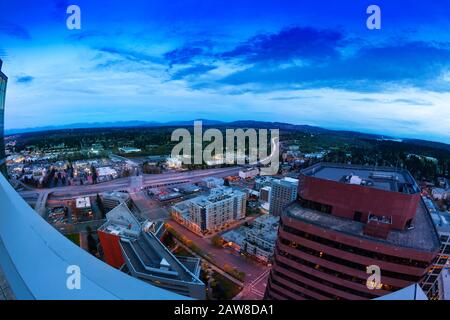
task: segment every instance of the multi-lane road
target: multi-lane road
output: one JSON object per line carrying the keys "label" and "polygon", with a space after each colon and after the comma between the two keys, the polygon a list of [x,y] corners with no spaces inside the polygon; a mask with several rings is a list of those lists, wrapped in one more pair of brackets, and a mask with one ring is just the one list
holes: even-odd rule
{"label": "multi-lane road", "polygon": [[24,190],[19,192],[24,199],[29,200],[36,200],[40,197],[42,193],[47,194],[51,193],[53,198],[73,197],[83,195],[93,195],[101,192],[110,191],[118,191],[123,190],[131,193],[136,192],[143,188],[174,183],[174,184],[188,181],[193,183],[198,182],[202,179],[209,176],[224,177],[237,174],[241,167],[230,167],[226,168],[210,169],[179,172],[172,172],[168,173],[147,175],[146,173],[140,177],[131,177],[121,178],[110,181],[92,185],[70,186],[41,189]]}

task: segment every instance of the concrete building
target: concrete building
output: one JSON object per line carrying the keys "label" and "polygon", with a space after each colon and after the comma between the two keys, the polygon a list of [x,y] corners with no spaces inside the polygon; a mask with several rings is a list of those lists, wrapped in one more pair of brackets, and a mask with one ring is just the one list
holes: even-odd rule
{"label": "concrete building", "polygon": [[119,151],[126,154],[135,153],[141,152],[141,149],[140,148],[128,147],[121,147],[120,146]]}
{"label": "concrete building", "polygon": [[246,194],[238,189],[224,187],[220,188],[212,189],[208,196],[199,196],[189,201],[189,205],[190,215],[193,222],[200,226],[200,229],[204,232],[217,230],[227,225],[228,223],[245,218],[246,208]]}
{"label": "concrete building", "polygon": [[124,192],[120,192],[114,191],[112,192],[104,192],[100,194],[101,199],[104,207],[108,211],[113,209],[122,203],[126,203],[128,206],[131,202],[131,199],[128,193]]}
{"label": "concrete building", "polygon": [[119,268],[126,264],[126,268],[131,275],[154,286],[162,288],[184,296],[200,299],[205,299],[205,284],[199,279],[200,271],[200,258],[176,257],[162,244],[157,235],[158,229],[155,224],[147,221],[142,226],[124,203],[107,213],[107,221],[98,231],[99,238],[103,249],[105,261],[114,267]]}
{"label": "concrete building", "polygon": [[3,139],[4,133],[4,115],[5,101],[7,81],[8,79],[5,74],[1,72],[2,64],[2,60],[0,60],[0,138],[0,173],[2,173],[6,176],[7,176],[5,151],[4,138]]}
{"label": "concrete building", "polygon": [[440,291],[443,287],[439,282],[441,272],[447,268],[448,268],[448,260],[450,253],[450,213],[439,211],[435,206],[432,200],[423,196],[422,200],[432,218],[435,227],[440,237],[441,245],[437,258],[421,283],[423,289],[430,300],[434,300],[439,299],[444,293]]}
{"label": "concrete building", "polygon": [[224,186],[224,179],[215,177],[207,177],[203,179],[202,178],[202,183],[208,188],[212,189],[213,188],[218,188]]}
{"label": "concrete building", "polygon": [[[427,275],[439,252],[441,244],[430,215],[420,197],[420,189],[408,171],[389,168],[372,167],[319,163],[300,172],[298,200],[285,209],[281,217],[277,242],[266,292],[266,298],[275,299],[286,299],[351,300],[372,299],[383,296],[420,282]],[[368,266],[376,265],[381,269],[379,288],[369,288],[367,284],[368,276]]]}
{"label": "concrete building", "polygon": [[265,263],[269,263],[273,255],[275,247],[279,222],[279,217],[268,215],[264,215],[259,217],[252,222],[252,227],[247,230],[245,238],[241,247],[241,251],[248,254]]}
{"label": "concrete building", "polygon": [[166,160],[166,164],[168,168],[173,169],[180,169],[182,167],[183,163],[183,162],[182,158],[177,157],[175,158],[167,158]]}
{"label": "concrete building", "polygon": [[107,181],[109,180],[118,178],[119,175],[115,169],[108,166],[104,167],[100,167],[96,169],[97,177],[97,181],[100,182]]}
{"label": "concrete building", "polygon": [[260,201],[269,202],[270,202],[271,192],[271,188],[270,186],[266,186],[260,189],[259,197]]}
{"label": "concrete building", "polygon": [[82,217],[88,217],[93,214],[92,213],[92,208],[91,204],[90,197],[86,196],[87,197],[80,197],[75,199],[74,213],[75,213],[78,219],[82,219]]}
{"label": "concrete building", "polygon": [[262,188],[266,186],[271,186],[271,185],[273,181],[277,180],[277,179],[270,176],[260,176],[255,178],[255,185],[254,189],[258,191]]}
{"label": "concrete building", "polygon": [[234,221],[245,218],[247,197],[245,192],[230,187],[216,188],[211,190],[209,195],[203,195],[183,202],[176,205],[172,206],[171,211],[172,217],[177,221],[191,230],[196,233],[204,233],[212,231],[216,231]]}
{"label": "concrete building", "polygon": [[439,291],[438,289],[439,295],[439,300],[450,300],[450,275],[449,268],[444,268],[446,269],[443,269],[439,276],[438,281]]}
{"label": "concrete building", "polygon": [[432,195],[433,199],[438,200],[445,200],[449,198],[450,198],[450,191],[442,188],[433,188],[432,191]]}
{"label": "concrete building", "polygon": [[259,176],[259,169],[255,167],[249,167],[251,168],[246,168],[242,170],[239,171],[239,177],[243,179],[248,179],[256,177],[258,174]]}
{"label": "concrete building", "polygon": [[280,216],[283,210],[286,206],[294,201],[297,197],[298,180],[290,178],[284,178],[284,179],[272,181],[271,187],[270,206],[269,212],[273,215]]}
{"label": "concrete building", "polygon": [[201,229],[200,225],[194,222],[191,218],[189,207],[189,200],[185,201],[183,201],[176,204],[171,207],[171,217],[176,221],[190,230],[195,233],[200,234],[202,230]]}

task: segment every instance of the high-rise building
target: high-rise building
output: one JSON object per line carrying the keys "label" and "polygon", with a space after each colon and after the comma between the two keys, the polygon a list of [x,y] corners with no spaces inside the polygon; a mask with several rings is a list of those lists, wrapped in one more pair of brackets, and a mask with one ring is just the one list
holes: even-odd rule
{"label": "high-rise building", "polygon": [[[284,209],[281,219],[271,272],[266,291],[266,299],[344,299],[348,300],[371,299],[386,295],[421,281],[431,268],[439,252],[440,242],[438,234],[426,206],[421,200],[419,188],[408,171],[389,168],[378,168],[349,165],[339,165],[320,163],[301,171],[299,185],[298,200]],[[378,268],[381,281],[373,283],[367,280],[372,279],[370,271]]]}
{"label": "high-rise building", "polygon": [[7,79],[8,79],[5,74],[1,71],[2,65],[2,61],[0,58],[0,172],[4,174],[6,176],[7,174],[5,158],[5,154],[4,133],[4,115],[5,101],[6,91]]}
{"label": "high-rise building", "polygon": [[209,195],[204,195],[178,203],[171,208],[171,216],[178,222],[196,233],[203,233],[219,229],[234,221],[245,218],[246,210],[247,197],[246,193],[231,187],[212,188]]}
{"label": "high-rise building", "polygon": [[289,178],[284,178],[284,179],[272,181],[271,186],[270,206],[269,213],[276,216],[280,216],[284,208],[295,200],[297,196],[298,180]]}
{"label": "high-rise building", "polygon": [[191,220],[195,222],[199,226],[202,231],[210,231],[220,228],[233,221],[245,218],[246,208],[246,194],[243,192],[233,188],[226,187],[220,188],[212,189],[210,195],[197,197],[189,201],[189,209]]}

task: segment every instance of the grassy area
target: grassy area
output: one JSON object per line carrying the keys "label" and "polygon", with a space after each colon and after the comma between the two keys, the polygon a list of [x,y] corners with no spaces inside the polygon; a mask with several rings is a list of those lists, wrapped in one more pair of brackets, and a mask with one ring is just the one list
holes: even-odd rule
{"label": "grassy area", "polygon": [[239,293],[243,289],[241,287],[220,274],[214,271],[213,276],[213,280],[211,284],[213,298],[221,300],[230,300]]}
{"label": "grassy area", "polygon": [[80,246],[80,237],[78,233],[73,233],[75,234],[67,234],[66,237],[78,246]]}

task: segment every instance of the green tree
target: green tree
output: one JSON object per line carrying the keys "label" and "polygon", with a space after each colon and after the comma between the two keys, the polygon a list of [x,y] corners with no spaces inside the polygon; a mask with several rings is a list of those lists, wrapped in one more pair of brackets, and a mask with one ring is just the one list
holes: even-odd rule
{"label": "green tree", "polygon": [[223,239],[218,235],[214,235],[211,239],[211,241],[214,246],[218,248],[221,248],[223,245]]}

